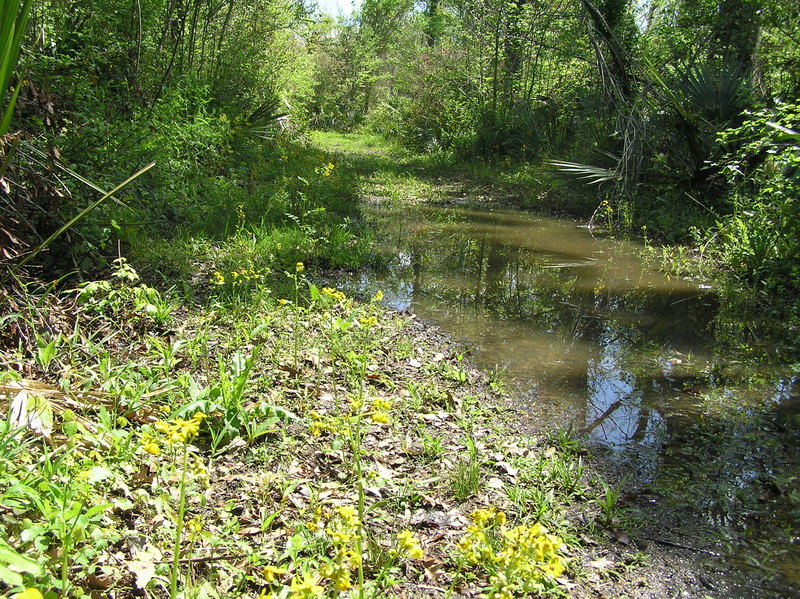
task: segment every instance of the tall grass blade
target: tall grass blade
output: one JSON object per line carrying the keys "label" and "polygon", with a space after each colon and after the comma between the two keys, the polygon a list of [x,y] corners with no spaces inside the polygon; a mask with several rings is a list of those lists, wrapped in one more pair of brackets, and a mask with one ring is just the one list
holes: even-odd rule
{"label": "tall grass blade", "polygon": [[10,127],[13,116],[14,110],[19,93],[23,83],[23,79],[21,76],[13,91],[7,105],[1,121],[0,122],[0,135],[7,133]]}
{"label": "tall grass blade", "polygon": [[[84,209],[78,214],[67,222],[38,246],[23,260],[10,270],[12,273],[17,271],[31,260],[46,247],[70,228],[77,222],[107,199],[112,196],[154,166],[156,162],[152,162],[141,169]],[[8,275],[1,280],[4,282]]]}
{"label": "tall grass blade", "polygon": [[[10,83],[16,67],[30,11],[32,0],[24,0],[22,4],[17,0],[0,0],[0,99],[5,105],[5,99],[10,90]],[[0,122],[0,135],[6,133],[9,128],[16,100],[22,81],[22,77],[13,91],[3,112],[3,116]]]}

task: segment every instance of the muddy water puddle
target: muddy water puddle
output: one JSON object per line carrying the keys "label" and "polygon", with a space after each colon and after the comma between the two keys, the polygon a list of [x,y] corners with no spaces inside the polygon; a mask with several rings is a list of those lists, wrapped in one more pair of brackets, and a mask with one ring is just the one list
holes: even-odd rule
{"label": "muddy water puddle", "polygon": [[611,240],[573,223],[501,209],[491,210],[456,207],[391,207],[375,205],[366,208],[375,240],[387,263],[383,270],[363,273],[345,285],[351,290],[369,294],[381,289],[389,306],[411,312],[438,325],[469,350],[470,359],[492,376],[531,415],[531,426],[570,426],[612,461],[625,480],[626,489],[650,503],[685,511],[705,527],[694,541],[726,555],[724,567],[748,569],[767,580],[797,588],[800,538],[800,471],[798,467],[798,377],[789,368],[755,369],[732,357],[722,338],[721,304],[713,291],[696,283],[664,275],[640,260],[640,247],[633,243]]}

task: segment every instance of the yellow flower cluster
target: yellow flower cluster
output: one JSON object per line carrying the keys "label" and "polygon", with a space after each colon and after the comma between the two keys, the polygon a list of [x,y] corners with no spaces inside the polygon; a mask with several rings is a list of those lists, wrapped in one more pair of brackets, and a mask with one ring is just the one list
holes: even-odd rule
{"label": "yellow flower cluster", "polygon": [[377,318],[374,316],[365,317],[359,318],[359,321],[362,326],[366,328],[370,328],[377,325]]}
{"label": "yellow flower cluster", "polygon": [[319,170],[320,174],[324,177],[329,177],[333,173],[335,166],[333,163],[329,162],[322,166]]}
{"label": "yellow flower cluster", "polygon": [[[201,412],[197,412],[191,419],[187,420],[180,418],[175,418],[172,422],[162,421],[155,422],[154,428],[162,435],[163,439],[167,444],[172,445],[180,443],[187,443],[199,433],[199,428],[206,416]],[[146,434],[142,441],[145,449],[150,454],[155,452],[148,450],[148,444],[157,443],[155,438]],[[148,441],[144,441],[145,437]]]}
{"label": "yellow flower cluster", "polygon": [[421,547],[419,539],[414,536],[410,531],[406,530],[397,533],[397,539],[402,550],[407,556],[413,559],[423,559],[424,553]]}
{"label": "yellow flower cluster", "polygon": [[145,432],[142,436],[141,443],[143,450],[148,453],[152,455],[158,455],[160,451],[160,446],[157,439],[149,433]]}
{"label": "yellow flower cluster", "polygon": [[194,480],[200,483],[203,487],[208,488],[210,487],[210,478],[204,462],[200,456],[194,455],[189,458],[188,467]]}
{"label": "yellow flower cluster", "polygon": [[362,557],[355,551],[360,535],[360,529],[361,523],[355,508],[347,505],[339,506],[334,515],[329,521],[324,531],[334,548],[334,552],[330,559],[320,570],[320,574],[331,582],[336,590],[341,592],[352,588],[351,573],[358,568]]}
{"label": "yellow flower cluster", "polygon": [[262,568],[262,574],[267,582],[270,583],[276,582],[282,576],[288,572],[288,568],[278,567],[269,565]]}
{"label": "yellow flower cluster", "polygon": [[[320,508],[315,509],[312,518],[304,525],[309,532],[326,538],[333,548],[332,554],[320,568],[316,575],[307,574],[302,582],[296,579],[292,582],[290,598],[313,597],[317,586],[321,589],[320,582],[328,580],[337,593],[352,589],[352,573],[359,568],[361,557],[356,549],[360,536],[361,523],[355,508],[347,504],[337,508],[335,512],[324,514]],[[265,575],[269,583],[272,581]]]}
{"label": "yellow flower cluster", "polygon": [[218,286],[223,286],[229,279],[233,286],[240,286],[250,282],[251,281],[259,281],[263,276],[255,270],[243,268],[241,269],[232,271],[227,279],[224,274],[219,271],[214,271],[211,276],[211,284]]}
{"label": "yellow flower cluster", "polygon": [[391,408],[391,403],[387,400],[379,398],[375,398],[372,403],[373,410],[371,414],[371,421],[381,424],[389,424],[390,420],[388,412]]}
{"label": "yellow flower cluster", "polygon": [[308,413],[308,417],[312,420],[309,426],[309,431],[313,436],[318,437],[324,432],[330,432],[335,434],[341,430],[341,419],[321,414],[314,410],[312,410]]}
{"label": "yellow flower cluster", "polygon": [[[295,576],[292,580],[290,587],[288,596],[283,593],[280,594],[281,597],[288,597],[288,599],[309,599],[323,596],[325,592],[323,587],[318,584],[320,575],[308,572],[301,576]],[[271,584],[277,581],[278,577],[288,572],[287,568],[279,568],[271,566],[266,566],[262,572],[267,582]],[[279,595],[275,592],[264,587],[259,595],[258,599],[277,599]]]}
{"label": "yellow flower cluster", "polygon": [[343,292],[330,287],[324,287],[319,291],[322,296],[330,297],[337,302],[344,302],[347,298]]}
{"label": "yellow flower cluster", "polygon": [[472,512],[471,517],[475,526],[482,529],[494,526],[502,526],[506,523],[507,519],[504,512],[498,512],[494,506],[487,509],[479,509]]}
{"label": "yellow flower cluster", "polygon": [[296,273],[300,273],[304,271],[305,269],[304,263],[302,262],[297,262],[295,268]]}
{"label": "yellow flower cluster", "polygon": [[312,410],[308,412],[309,423],[308,430],[313,436],[318,437],[324,432],[336,434],[344,430],[348,418],[367,418],[378,424],[391,424],[391,418],[389,414],[392,407],[391,403],[388,399],[377,398],[373,399],[369,408],[365,410],[365,402],[357,397],[352,397],[349,402],[349,415],[331,416]]}
{"label": "yellow flower cluster", "polygon": [[324,588],[318,584],[319,576],[311,573],[307,573],[303,575],[302,581],[298,576],[292,579],[290,590],[289,599],[309,599],[315,597],[319,597],[324,595]]}
{"label": "yellow flower cluster", "polygon": [[489,579],[491,592],[486,595],[489,599],[507,599],[543,590],[547,581],[561,576],[565,570],[561,556],[557,553],[563,544],[560,538],[548,533],[546,529],[537,523],[532,526],[517,526],[510,529],[506,528],[506,515],[493,508],[475,510],[472,515],[473,524],[467,528],[467,532],[456,545],[468,564],[479,567],[492,574]]}

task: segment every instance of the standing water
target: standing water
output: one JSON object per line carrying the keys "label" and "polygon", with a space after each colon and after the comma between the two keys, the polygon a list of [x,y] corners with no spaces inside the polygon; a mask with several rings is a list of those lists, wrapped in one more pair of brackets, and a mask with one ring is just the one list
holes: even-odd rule
{"label": "standing water", "polygon": [[725,356],[722,332],[734,328],[722,322],[720,301],[709,289],[689,281],[664,275],[640,260],[641,246],[598,236],[572,222],[534,216],[516,211],[424,206],[395,208],[367,206],[367,216],[388,267],[379,273],[362,273],[352,286],[366,294],[381,289],[389,305],[437,324],[470,351],[471,359],[509,389],[531,417],[531,425],[571,426],[611,460],[641,503],[685,511],[704,528],[688,545],[703,543],[724,556],[724,567],[750,570],[784,588],[797,584],[800,507],[797,378],[791,369],[751,370]]}

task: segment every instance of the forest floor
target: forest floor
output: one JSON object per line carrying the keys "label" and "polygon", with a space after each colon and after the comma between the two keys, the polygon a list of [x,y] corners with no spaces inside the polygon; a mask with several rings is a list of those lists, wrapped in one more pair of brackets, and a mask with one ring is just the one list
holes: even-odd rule
{"label": "forest floor", "polygon": [[[448,338],[413,315],[388,311],[376,297],[353,298],[318,282],[324,273],[311,273],[301,261],[286,272],[261,273],[243,262],[235,269],[219,255],[244,256],[252,236],[245,232],[224,248],[194,249],[190,296],[150,288],[128,262],[120,259],[111,277],[66,290],[19,281],[0,290],[2,426],[0,432],[0,511],[4,533],[0,539],[0,592],[12,597],[34,587],[49,599],[61,596],[226,598],[375,597],[488,597],[492,599],[533,596],[608,597],[760,597],[758,588],[740,586],[718,567],[701,562],[706,553],[689,535],[669,546],[649,524],[642,525],[613,479],[568,430],[530,430],[499,379],[475,370]],[[468,192],[443,180],[421,182],[401,169],[383,173],[372,160],[396,160],[367,148],[362,156],[338,157],[366,177],[365,197],[405,194],[428,201],[447,194],[454,202]]]}

